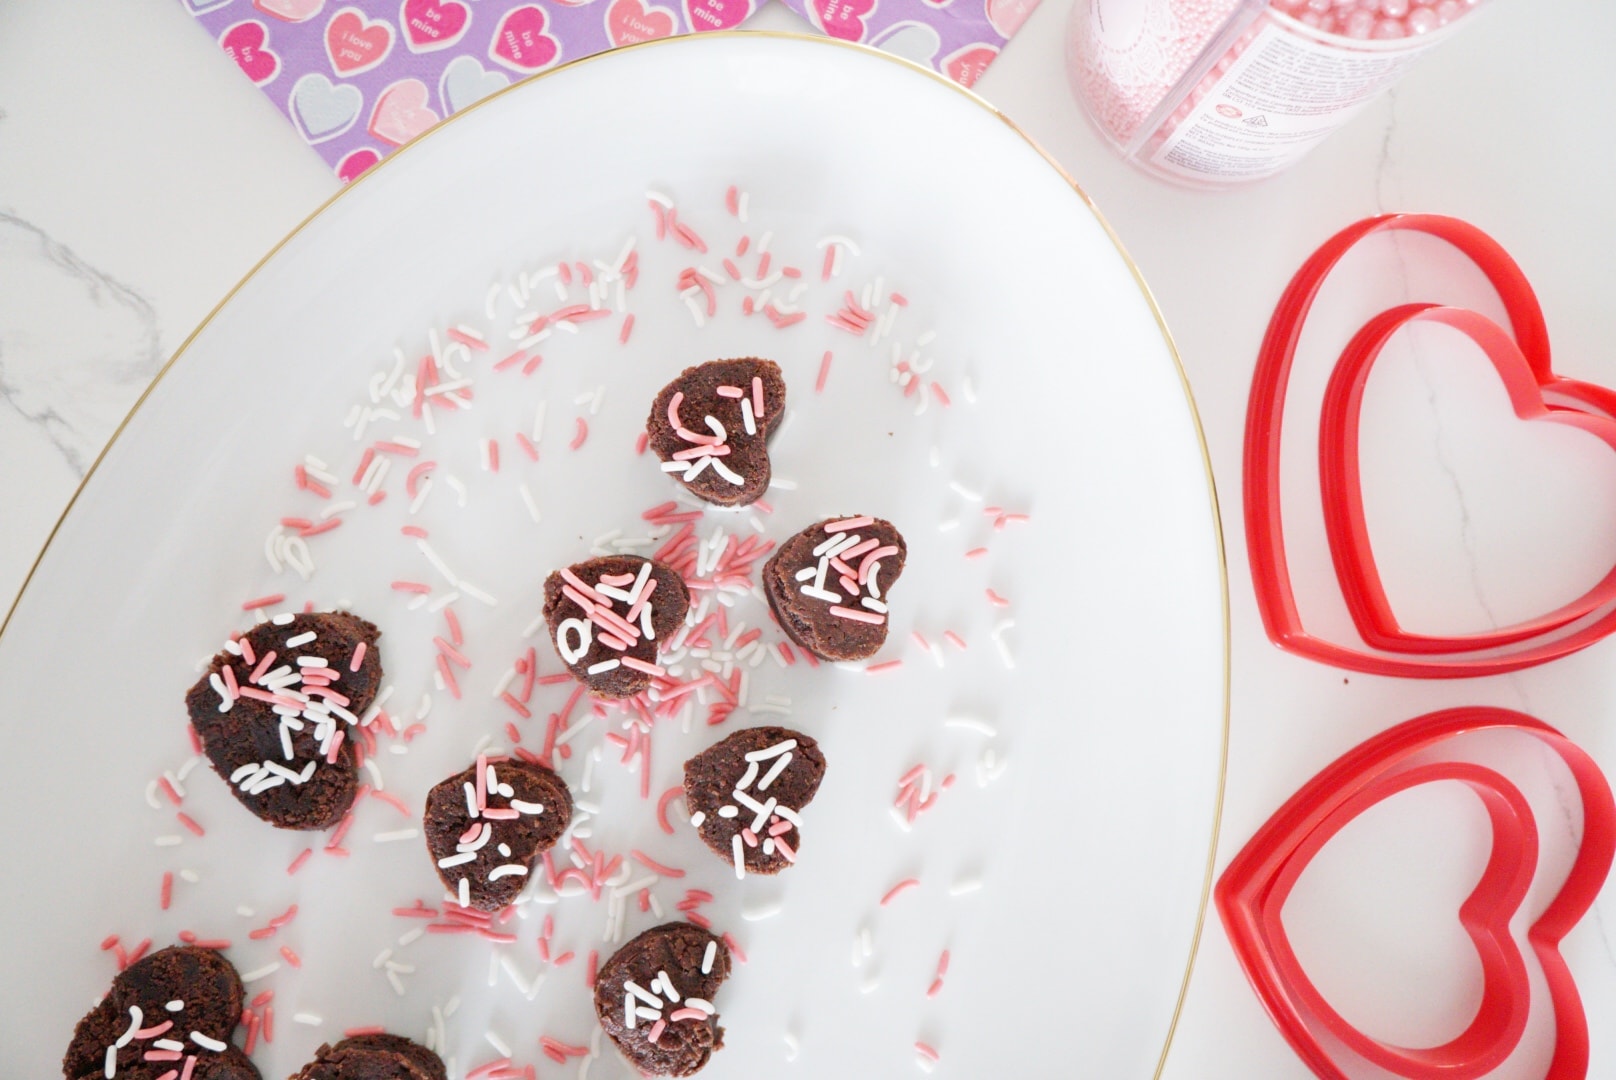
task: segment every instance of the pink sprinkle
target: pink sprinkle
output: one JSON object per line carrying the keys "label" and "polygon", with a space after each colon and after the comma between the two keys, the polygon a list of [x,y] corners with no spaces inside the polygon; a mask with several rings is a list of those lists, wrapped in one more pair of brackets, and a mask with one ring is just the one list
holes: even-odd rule
{"label": "pink sprinkle", "polygon": [[836,249],[835,245],[827,245],[822,265],[822,281],[828,281],[831,277],[834,264],[834,258]]}
{"label": "pink sprinkle", "polygon": [[418,486],[422,477],[436,468],[436,461],[422,461],[413,466],[406,475],[406,492],[413,498],[418,492]]}
{"label": "pink sprinkle", "polygon": [[703,1021],[707,1019],[707,1014],[701,1010],[687,1007],[676,1010],[670,1014],[669,1020],[673,1022],[677,1022],[688,1019]]}
{"label": "pink sprinkle", "polygon": [[391,588],[395,591],[423,594],[429,594],[432,590],[431,586],[423,583],[399,580],[391,582]]}
{"label": "pink sprinkle", "polygon": [[834,605],[830,608],[831,614],[847,619],[877,625],[883,624],[885,620],[884,616],[874,612],[849,608],[838,605]]}
{"label": "pink sprinkle", "polygon": [[738,962],[743,963],[748,963],[747,957],[730,933],[726,932],[721,935],[721,939],[727,948],[735,957]]}
{"label": "pink sprinkle", "polygon": [[432,640],[442,655],[463,668],[469,669],[472,665],[470,661],[448,641],[440,636],[434,636]]}
{"label": "pink sprinkle", "polygon": [[984,547],[979,547],[967,551],[964,556],[968,559],[976,559],[984,556],[988,554],[988,549]]}
{"label": "pink sprinkle", "polygon": [[1010,601],[996,593],[993,589],[987,588],[986,595],[989,603],[997,607],[1006,607],[1010,606]]}
{"label": "pink sprinkle", "polygon": [[900,778],[898,785],[900,788],[905,787],[917,780],[926,770],[926,766],[922,763],[914,766]]}
{"label": "pink sprinkle", "polygon": [[160,909],[167,911],[170,907],[172,898],[173,880],[172,872],[165,871],[162,878],[160,892]]}
{"label": "pink sprinkle", "polygon": [[410,818],[414,816],[409,808],[401,799],[389,792],[379,790],[372,788],[368,793],[373,797],[393,807],[406,818]]}
{"label": "pink sprinkle", "polygon": [[293,968],[301,967],[301,958],[288,946],[283,946],[279,949],[280,953]]}
{"label": "pink sprinkle", "polygon": [[429,536],[428,530],[416,525],[406,525],[401,527],[400,531],[402,535],[423,539],[427,539]]}
{"label": "pink sprinkle", "polygon": [[384,1034],[386,1029],[379,1025],[371,1026],[355,1027],[347,1029],[343,1032],[344,1038],[351,1038],[363,1036]]}
{"label": "pink sprinkle", "polygon": [[794,665],[796,661],[795,654],[787,643],[782,641],[778,643],[777,648],[787,666]]}
{"label": "pink sprinkle", "polygon": [[526,705],[512,695],[508,691],[501,694],[501,699],[515,711],[524,719],[530,719],[532,714]]}
{"label": "pink sprinkle", "polygon": [[575,952],[569,950],[556,957],[553,962],[557,966],[564,966],[575,958]]}
{"label": "pink sprinkle", "polygon": [[727,190],[725,197],[725,204],[728,211],[732,216],[738,216],[739,212],[738,193],[738,188],[734,185],[730,185]]}
{"label": "pink sprinkle", "polygon": [[311,848],[305,848],[292,862],[288,867],[287,871],[288,875],[294,875],[307,861],[311,857],[313,853]]}
{"label": "pink sprinkle", "polygon": [[886,906],[896,897],[908,888],[919,886],[920,882],[918,878],[907,878],[894,885],[880,900],[880,906]]}
{"label": "pink sprinkle", "polygon": [[134,1038],[143,1040],[155,1038],[171,1029],[173,1025],[173,1020],[166,1020],[158,1024],[138,1029],[134,1034]]}
{"label": "pink sprinkle", "polygon": [[666,1027],[666,1021],[662,1019],[658,1019],[652,1026],[647,1036],[650,1043],[656,1044]]}
{"label": "pink sprinkle", "polygon": [[261,608],[267,608],[282,603],[285,599],[284,594],[276,593],[251,599],[242,603],[241,608],[245,611]]}
{"label": "pink sprinkle", "polygon": [[754,376],[751,385],[753,411],[756,419],[761,420],[765,418],[765,407],[762,381],[760,377]]}
{"label": "pink sprinkle", "polygon": [[716,387],[716,392],[719,396],[732,399],[739,399],[745,396],[745,391],[739,387],[727,385]]}
{"label": "pink sprinkle", "polygon": [[965,650],[967,647],[966,643],[958,634],[951,630],[944,632],[943,637],[951,644],[961,650]]}
{"label": "pink sprinkle", "polygon": [[363,661],[367,648],[367,643],[361,640],[356,646],[349,664],[348,669],[351,672],[358,672]]}
{"label": "pink sprinkle", "polygon": [[928,988],[925,995],[928,999],[936,997],[941,991],[945,981],[940,977],[934,979]]}
{"label": "pink sprinkle", "polygon": [[828,349],[823,355],[815,385],[816,392],[822,392],[825,386],[832,363],[833,353]]}
{"label": "pink sprinkle", "polygon": [[457,700],[461,699],[461,693],[456,679],[446,657],[440,652],[437,658],[436,665],[437,669],[442,676],[445,684],[451,695]]}
{"label": "pink sprinkle", "polygon": [[723,267],[733,280],[739,280],[742,276],[740,271],[734,262],[728,258],[724,258],[722,262]]}
{"label": "pink sprinkle", "polygon": [[498,440],[488,439],[485,444],[488,466],[490,471],[497,473],[499,469],[500,458]]}
{"label": "pink sprinkle", "polygon": [[195,835],[200,837],[205,835],[205,831],[201,825],[185,813],[179,812],[176,816],[182,826]]}
{"label": "pink sprinkle", "polygon": [[521,372],[524,376],[529,376],[540,367],[543,361],[542,355],[536,354],[523,364]]}
{"label": "pink sprinkle", "polygon": [[930,1060],[935,1062],[940,1060],[940,1055],[934,1048],[923,1042],[917,1041],[914,1045],[916,1052],[922,1056]]}
{"label": "pink sprinkle", "polygon": [[903,662],[900,658],[891,660],[871,665],[865,669],[868,674],[875,674],[893,669],[902,666]]}
{"label": "pink sprinkle", "polygon": [[493,370],[503,370],[524,360],[525,357],[522,351],[518,350],[499,361],[493,365]]}
{"label": "pink sprinkle", "polygon": [[940,383],[933,381],[930,384],[930,388],[933,394],[942,406],[947,407],[951,405],[951,399]]}
{"label": "pink sprinkle", "polygon": [[693,910],[686,913],[687,920],[703,929],[710,929],[712,924],[710,920],[698,912]]}
{"label": "pink sprinkle", "polygon": [[642,430],[637,436],[635,446],[635,455],[644,455],[648,445],[648,432]]}
{"label": "pink sprinkle", "polygon": [[486,350],[487,346],[485,342],[457,328],[450,328],[446,333],[450,339],[475,350]]}
{"label": "pink sprinkle", "polygon": [[624,656],[620,658],[623,667],[642,672],[657,677],[666,676],[666,669],[662,667],[631,656]]}
{"label": "pink sprinkle", "polygon": [[[173,805],[177,806],[181,805],[183,800],[166,776],[158,778],[159,788]],[[232,669],[227,666],[222,670],[229,671]]]}
{"label": "pink sprinkle", "polygon": [[824,526],[824,531],[828,534],[840,533],[874,524],[874,517],[866,516],[855,517],[827,522]]}
{"label": "pink sprinkle", "polygon": [[904,307],[908,305],[908,299],[902,294],[895,291],[890,294],[890,299],[892,303],[900,307]]}
{"label": "pink sprinkle", "polygon": [[583,445],[588,436],[588,425],[584,418],[580,416],[576,420],[576,432],[574,437],[569,445],[572,450],[577,450]]}

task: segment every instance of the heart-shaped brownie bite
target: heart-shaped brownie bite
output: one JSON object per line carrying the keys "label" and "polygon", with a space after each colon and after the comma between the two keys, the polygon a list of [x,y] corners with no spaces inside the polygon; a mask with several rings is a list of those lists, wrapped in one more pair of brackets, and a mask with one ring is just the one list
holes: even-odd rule
{"label": "heart-shaped brownie bite", "polygon": [[663,463],[662,469],[674,476],[697,498],[721,506],[742,506],[756,501],[769,486],[771,471],[767,442],[784,417],[785,385],[779,366],[770,360],[745,358],[713,361],[688,368],[656,395],[647,423],[648,445]]}
{"label": "heart-shaped brownie bite", "polygon": [[888,593],[906,566],[906,543],[892,523],[866,515],[818,522],[787,540],[766,563],[762,575],[768,602],[780,626],[793,641],[817,657],[833,662],[859,660],[875,654],[885,642],[888,628]]}
{"label": "heart-shaped brownie bite", "polygon": [[358,758],[347,729],[361,720],[377,695],[383,672],[376,643],[381,633],[373,624],[346,612],[281,614],[243,634],[213,658],[205,675],[188,692],[186,702],[191,723],[214,770],[228,782],[235,797],[257,816],[280,828],[310,830],[333,826],[350,809],[357,791]]}
{"label": "heart-shaped brownie bite", "polygon": [[796,861],[800,843],[800,811],[815,797],[827,765],[815,739],[784,727],[765,726],[741,729],[686,761],[684,768],[684,789],[692,824],[708,847],[735,866],[737,878],[747,873],[775,874]]}
{"label": "heart-shaped brownie bite", "polygon": [[512,759],[479,757],[471,767],[435,785],[428,794],[424,818],[426,844],[440,878],[462,906],[492,912],[511,904],[522,890],[543,853],[553,847],[571,822],[572,802],[567,786],[555,772],[538,764]]}
{"label": "heart-shaped brownie bite", "polygon": [[550,574],[545,583],[543,611],[555,649],[570,671],[597,696],[626,699],[644,691],[663,670],[656,664],[659,648],[683,623],[689,607],[689,592],[681,576],[670,567],[636,556],[618,555],[593,559]]}
{"label": "heart-shaped brownie bite", "polygon": [[380,1033],[353,1036],[319,1048],[314,1059],[290,1080],[447,1080],[447,1072],[443,1062],[436,1053],[402,1036]]}
{"label": "heart-shaped brownie bite", "polygon": [[722,941],[710,932],[689,923],[667,923],[642,932],[619,949],[598,971],[594,988],[595,1010],[604,1031],[638,1072],[649,1076],[687,1077],[699,1071],[724,1041],[713,998],[730,971],[730,953]]}
{"label": "heart-shaped brownie bite", "polygon": [[122,1080],[154,1080],[174,1070],[195,1080],[261,1080],[256,1067],[229,1041],[242,1016],[244,990],[235,968],[218,951],[194,946],[175,946],[154,952],[119,973],[102,1001],[79,1021],[62,1065],[66,1080],[86,1080],[114,1075]]}

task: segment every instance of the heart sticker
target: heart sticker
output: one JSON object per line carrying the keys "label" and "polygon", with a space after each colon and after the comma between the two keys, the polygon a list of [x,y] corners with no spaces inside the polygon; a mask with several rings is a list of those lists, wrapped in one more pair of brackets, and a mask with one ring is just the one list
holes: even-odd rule
{"label": "heart sticker", "polygon": [[989,22],[994,30],[1007,39],[1014,36],[1037,5],[1037,0],[987,0],[986,13]]}
{"label": "heart sticker", "polygon": [[[1573,426],[1613,444],[1616,392],[1558,376],[1551,370],[1547,330],[1537,299],[1520,268],[1499,244],[1473,225],[1442,215],[1394,214],[1363,220],[1337,233],[1304,263],[1287,287],[1270,322],[1258,359],[1247,411],[1244,459],[1244,513],[1254,589],[1267,634],[1280,648],[1331,665],[1374,674],[1422,678],[1451,678],[1496,674],[1533,666],[1587,647],[1616,629],[1616,569],[1578,600],[1509,628],[1459,637],[1430,637],[1408,634],[1397,625],[1374,564],[1363,513],[1355,449],[1364,383],[1386,340],[1410,322],[1433,321],[1457,328],[1483,348],[1505,385],[1518,418]],[[1430,305],[1405,305],[1371,319],[1348,344],[1327,387],[1320,426],[1320,483],[1331,550],[1342,595],[1364,642],[1347,646],[1312,635],[1302,622],[1286,556],[1280,496],[1280,448],[1286,393],[1303,324],[1324,281],[1343,256],[1369,234],[1402,230],[1426,233],[1452,244],[1484,273],[1502,300],[1511,326],[1507,331],[1478,314]]]}
{"label": "heart sticker", "polygon": [[446,114],[457,112],[479,100],[509,85],[509,78],[501,72],[487,71],[473,55],[460,55],[447,65],[439,81],[439,95]]}
{"label": "heart sticker", "polygon": [[224,50],[256,85],[262,86],[272,81],[281,69],[278,55],[269,48],[267,26],[256,20],[249,20],[232,25],[226,29],[218,41]]}
{"label": "heart sticker", "polygon": [[397,81],[388,86],[378,98],[369,120],[368,131],[377,139],[395,146],[400,146],[437,124],[440,118],[428,105],[428,89],[420,80],[411,78]]}
{"label": "heart sticker", "polygon": [[489,58],[522,74],[534,73],[553,65],[559,60],[561,51],[560,42],[546,30],[547,17],[542,8],[534,5],[524,5],[510,10],[499,23],[489,47]]}
{"label": "heart sticker", "polygon": [[334,14],[327,25],[324,38],[327,55],[335,74],[346,77],[356,75],[374,68],[385,60],[393,46],[393,29],[385,20],[370,20],[357,8],[345,7]]}
{"label": "heart sticker", "polygon": [[452,46],[464,36],[471,20],[470,9],[459,0],[403,0],[400,10],[399,21],[406,45],[412,53],[426,53]]}
{"label": "heart sticker", "polygon": [[693,32],[701,32],[733,29],[746,20],[755,11],[754,0],[684,0],[684,9],[688,29]]}
{"label": "heart sticker", "polygon": [[832,37],[849,41],[862,41],[868,32],[867,19],[876,9],[876,0],[813,0],[808,9],[811,20],[821,30]]}
{"label": "heart sticker", "polygon": [[[1539,740],[1566,762],[1582,802],[1582,843],[1560,889],[1526,934],[1543,972],[1556,1026],[1553,1057],[1547,1076],[1553,1080],[1585,1077],[1588,1063],[1588,1029],[1579,994],[1558,944],[1595,901],[1616,855],[1616,799],[1594,760],[1555,729],[1525,714],[1497,708],[1469,707],[1428,714],[1392,728],[1348,752],[1307,783],[1266,822],[1228,865],[1214,891],[1218,910],[1242,968],[1280,1032],[1315,1074],[1328,1080],[1348,1080],[1341,1048],[1378,1068],[1412,1080],[1456,1080],[1480,1077],[1502,1063],[1520,1043],[1531,1006],[1531,980],[1508,924],[1527,894],[1537,867],[1538,835],[1531,809],[1517,788],[1495,771],[1465,762],[1428,760],[1444,742],[1480,730],[1510,730]],[[1465,783],[1483,800],[1494,839],[1485,871],[1458,913],[1483,968],[1483,1000],[1463,1033],[1438,1047],[1411,1049],[1383,1044],[1357,1030],[1327,1003],[1302,968],[1288,940],[1281,917],[1285,901],[1309,862],[1342,828],[1384,799],[1422,784],[1451,780]]]}
{"label": "heart sticker", "polygon": [[374,150],[366,147],[352,151],[341,159],[335,169],[336,176],[346,184],[351,182],[379,161],[381,156]]}
{"label": "heart sticker", "polygon": [[357,87],[347,84],[335,84],[319,72],[311,72],[296,80],[288,100],[288,110],[296,126],[310,144],[316,144],[346,132],[360,116],[363,104],[363,95]]}
{"label": "heart sticker", "polygon": [[998,55],[999,50],[993,46],[985,44],[978,44],[965,47],[949,55],[944,61],[942,71],[950,78],[964,87],[970,88]]}
{"label": "heart sticker", "polygon": [[285,22],[294,23],[306,21],[320,13],[324,6],[326,0],[253,0],[253,6],[258,10],[270,16]]}
{"label": "heart sticker", "polygon": [[613,47],[671,36],[676,30],[676,13],[666,9],[652,6],[642,0],[613,0],[606,9],[605,28],[608,39]]}

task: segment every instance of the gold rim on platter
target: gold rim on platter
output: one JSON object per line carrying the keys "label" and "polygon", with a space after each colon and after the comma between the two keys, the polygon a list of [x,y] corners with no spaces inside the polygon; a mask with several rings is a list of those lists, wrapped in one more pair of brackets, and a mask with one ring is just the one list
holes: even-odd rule
{"label": "gold rim on platter", "polygon": [[760,37],[791,40],[853,50],[912,70],[947,87],[1003,122],[1046,162],[1081,199],[1105,231],[1136,282],[1158,326],[1181,383],[1201,453],[1218,556],[1223,626],[1223,681],[1219,762],[1212,826],[1195,925],[1182,981],[1152,1078],[1161,1080],[1189,988],[1209,906],[1226,781],[1229,738],[1231,681],[1231,632],[1227,559],[1217,492],[1204,430],[1185,369],[1163,314],[1141,271],[1098,206],[1059,162],[1010,118],[973,91],[916,62],[858,43],[792,31],[731,30],[653,39],[586,56],[515,82],[456,112],[409,141],[325,200],[264,254],[221,298],[153,377],[96,456],[49,532],[0,624],[0,642],[53,541],[109,451],[155,389],[225,306],[278,252],[332,206],[378,172],[452,122],[519,88],[584,64],[619,53],[665,46],[687,39]]}

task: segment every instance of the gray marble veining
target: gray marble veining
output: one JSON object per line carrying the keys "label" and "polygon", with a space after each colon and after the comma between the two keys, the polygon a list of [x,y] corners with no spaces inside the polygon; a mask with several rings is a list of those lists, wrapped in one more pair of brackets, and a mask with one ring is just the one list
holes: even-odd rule
{"label": "gray marble veining", "polygon": [[165,356],[157,314],[150,302],[134,289],[93,266],[34,224],[0,209],[0,403],[45,434],[75,472],[84,473],[126,413],[160,367]]}

